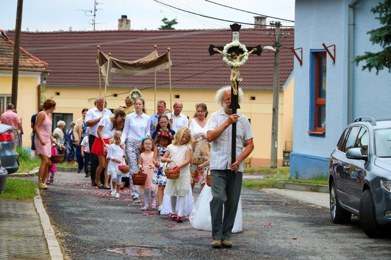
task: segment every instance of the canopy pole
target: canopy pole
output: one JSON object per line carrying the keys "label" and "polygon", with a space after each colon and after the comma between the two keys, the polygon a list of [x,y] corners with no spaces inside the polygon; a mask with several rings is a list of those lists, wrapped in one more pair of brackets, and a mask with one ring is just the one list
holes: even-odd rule
{"label": "canopy pole", "polygon": [[[156,110],[157,108],[156,109],[157,95],[157,71],[155,67],[154,74],[154,114],[158,113],[157,112]],[[157,45],[154,45],[154,48],[156,52],[157,50]]]}
{"label": "canopy pole", "polygon": [[109,78],[111,67],[111,53],[108,53],[109,59],[108,57],[108,62],[106,74],[105,85],[104,96],[106,96],[107,87],[109,86]]}
{"label": "canopy pole", "polygon": [[101,77],[100,62],[100,45],[97,45],[98,55],[98,69],[99,85],[99,94],[101,97]]}
{"label": "canopy pole", "polygon": [[167,48],[168,52],[168,56],[169,64],[168,68],[169,70],[169,81],[170,97],[170,107],[171,115],[171,119],[173,118],[172,105],[172,88],[171,71],[171,49],[169,48]]}
{"label": "canopy pole", "polygon": [[155,68],[154,73],[154,114],[156,114],[156,104],[155,106],[157,99],[156,101],[157,97],[157,72]]}

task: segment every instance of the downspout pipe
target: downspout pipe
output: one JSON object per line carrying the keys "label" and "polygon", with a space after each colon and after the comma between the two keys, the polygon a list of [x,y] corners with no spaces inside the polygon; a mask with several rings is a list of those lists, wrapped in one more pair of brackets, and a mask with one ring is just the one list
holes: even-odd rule
{"label": "downspout pipe", "polygon": [[348,69],[347,88],[348,86],[347,95],[347,125],[354,121],[355,112],[354,109],[355,102],[354,101],[354,67],[355,65],[353,61],[355,57],[354,58],[355,52],[354,48],[355,28],[355,8],[362,0],[352,0],[349,5],[348,20]]}

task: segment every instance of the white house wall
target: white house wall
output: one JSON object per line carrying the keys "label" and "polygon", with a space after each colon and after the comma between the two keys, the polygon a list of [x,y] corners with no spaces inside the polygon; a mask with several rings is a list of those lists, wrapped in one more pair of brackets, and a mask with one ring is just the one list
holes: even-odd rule
{"label": "white house wall", "polygon": [[[357,117],[368,116],[379,118],[391,118],[390,113],[391,108],[390,95],[391,80],[389,70],[381,71],[377,76],[375,71],[370,72],[361,70],[362,63],[358,67],[349,60],[349,4],[356,1],[338,0],[319,1],[307,0],[297,0],[295,7],[295,48],[303,47],[303,66],[296,59],[294,66],[295,85],[294,92],[294,130],[293,141],[294,145],[290,163],[291,177],[308,178],[319,175],[328,176],[328,159],[338,140],[343,129]],[[310,119],[309,109],[310,105],[310,51],[318,49],[323,51],[322,42],[328,46],[336,44],[336,59],[335,64],[327,54],[326,112],[326,134],[322,136],[308,135]],[[381,49],[378,45],[373,45],[369,40],[368,31],[379,27],[379,22],[374,17],[370,9],[378,4],[378,0],[360,0],[354,9],[355,22],[352,23],[354,28],[353,45],[353,58],[367,51],[377,52]],[[353,73],[351,77],[353,93],[352,104],[348,103],[349,69],[351,63]]]}
{"label": "white house wall", "polygon": [[[339,130],[343,128],[346,124],[347,78],[347,36],[348,22],[346,1],[335,0],[323,1],[297,0],[295,8],[295,48],[303,47],[303,62],[302,67],[296,59],[294,69],[295,80],[294,107],[294,147],[291,156],[290,168],[292,178],[308,178],[312,176],[327,174],[327,170],[328,158],[335,144],[339,137]],[[336,44],[336,60],[334,64],[332,60],[328,55],[326,60],[327,72],[326,95],[326,134],[322,136],[309,135],[310,126],[310,55],[311,51],[324,50],[322,43],[328,45]]]}

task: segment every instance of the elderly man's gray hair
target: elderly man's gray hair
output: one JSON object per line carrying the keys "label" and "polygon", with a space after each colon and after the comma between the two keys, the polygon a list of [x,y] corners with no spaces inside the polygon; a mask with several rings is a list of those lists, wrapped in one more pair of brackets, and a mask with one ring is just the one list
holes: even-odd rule
{"label": "elderly man's gray hair", "polygon": [[[216,92],[215,98],[216,102],[222,106],[223,104],[223,98],[224,94],[227,90],[231,90],[231,86],[225,86],[221,88]],[[240,104],[243,99],[243,95],[244,95],[242,88],[239,87],[238,96],[238,100]]]}

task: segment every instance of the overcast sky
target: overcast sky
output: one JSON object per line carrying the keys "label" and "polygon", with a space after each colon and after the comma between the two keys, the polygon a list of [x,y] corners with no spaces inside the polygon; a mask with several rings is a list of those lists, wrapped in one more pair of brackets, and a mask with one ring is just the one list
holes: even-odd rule
{"label": "overcast sky", "polygon": [[[135,30],[157,30],[162,24],[161,20],[166,16],[169,20],[176,19],[178,23],[174,28],[181,29],[229,28],[231,23],[205,18],[168,7],[153,0],[95,0],[98,4],[96,14],[96,30],[117,30],[118,20],[122,15],[126,15],[131,21],[131,28]],[[51,31],[66,30],[81,31],[93,29],[92,22],[93,16],[94,0],[23,0],[22,31]],[[202,0],[158,0],[161,2],[195,13],[227,20],[232,20],[242,23],[253,23],[255,14],[247,13],[230,9]],[[294,0],[212,0],[214,2],[238,8],[258,14],[290,20],[294,20]],[[4,30],[15,30],[17,0],[0,0],[0,28]],[[293,23],[281,21],[283,25],[292,26]],[[241,28],[253,27],[243,24]],[[268,22],[276,19],[267,19]]]}

